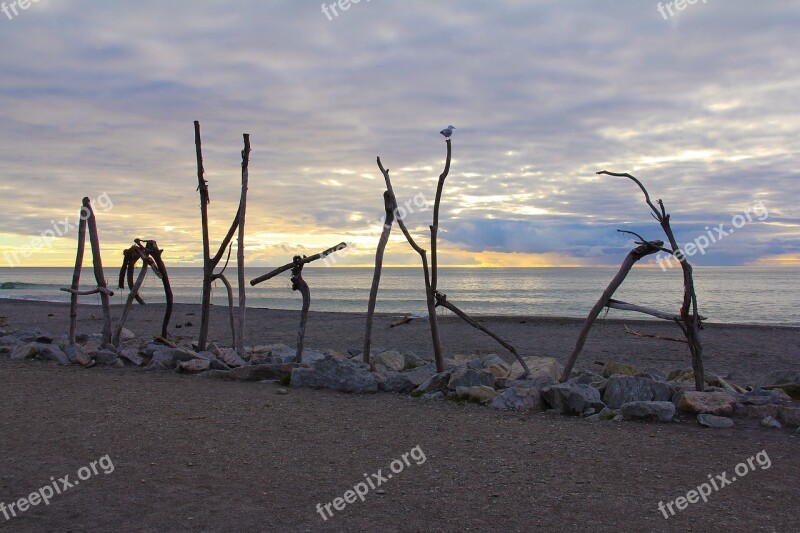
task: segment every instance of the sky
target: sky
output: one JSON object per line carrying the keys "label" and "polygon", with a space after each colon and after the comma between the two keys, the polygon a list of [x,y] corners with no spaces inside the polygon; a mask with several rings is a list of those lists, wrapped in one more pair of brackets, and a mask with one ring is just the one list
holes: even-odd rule
{"label": "sky", "polygon": [[[307,1],[163,1],[5,0],[0,25],[0,267],[74,265],[79,206],[84,195],[94,200],[104,264],[121,265],[121,252],[135,237],[158,240],[168,267],[201,265],[202,253],[193,121],[201,122],[206,178],[209,184],[212,247],[216,248],[234,218],[240,194],[242,133],[249,133],[251,142],[245,249],[247,266],[280,265],[346,241],[350,247],[336,254],[335,266],[373,265],[383,212],[384,181],[375,163],[378,155],[389,170],[404,219],[419,243],[428,250],[432,207],[447,148],[439,130],[453,124],[452,163],[442,198],[438,247],[441,266],[618,266],[636,239],[617,230],[635,231],[650,240],[665,238],[633,181],[595,173],[602,170],[633,173],[667,207],[678,242],[695,244],[694,265],[800,266],[800,209],[797,202],[800,173],[800,3],[789,1],[534,1],[415,0]],[[395,226],[385,260],[389,266],[419,265],[419,259]]]}

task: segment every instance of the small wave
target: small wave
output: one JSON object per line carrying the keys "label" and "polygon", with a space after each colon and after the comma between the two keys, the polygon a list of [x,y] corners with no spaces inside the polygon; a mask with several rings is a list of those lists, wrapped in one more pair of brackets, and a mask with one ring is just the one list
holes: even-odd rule
{"label": "small wave", "polygon": [[2,282],[0,285],[0,290],[19,290],[33,288],[37,286],[34,284],[19,282]]}

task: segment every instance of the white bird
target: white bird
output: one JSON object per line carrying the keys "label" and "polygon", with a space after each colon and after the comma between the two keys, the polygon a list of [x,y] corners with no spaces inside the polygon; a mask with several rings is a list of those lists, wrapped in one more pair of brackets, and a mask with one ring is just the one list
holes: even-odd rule
{"label": "white bird", "polygon": [[441,130],[440,134],[444,136],[445,138],[449,138],[452,134],[455,127],[451,125],[448,126],[448,127],[442,130]]}

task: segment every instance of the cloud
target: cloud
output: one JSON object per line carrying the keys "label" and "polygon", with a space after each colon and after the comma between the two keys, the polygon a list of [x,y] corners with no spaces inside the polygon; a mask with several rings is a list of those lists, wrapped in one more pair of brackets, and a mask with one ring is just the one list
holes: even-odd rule
{"label": "cloud", "polygon": [[[537,255],[572,263],[617,264],[629,243],[614,230],[631,226],[659,238],[637,188],[623,179],[594,175],[602,169],[635,173],[673,214],[676,233],[690,240],[707,224],[719,224],[761,199],[778,220],[797,221],[798,135],[800,131],[800,66],[793,48],[800,8],[790,3],[697,3],[665,21],[652,3],[626,2],[563,3],[551,1],[360,2],[330,21],[316,4],[289,1],[220,3],[208,1],[64,2],[43,0],[9,21],[0,14],[0,159],[0,224],[9,237],[1,242],[6,249],[45,230],[52,219],[75,212],[82,197],[109,193],[116,207],[100,219],[103,240],[116,250],[136,236],[158,239],[169,261],[196,257],[200,242],[192,121],[202,121],[205,164],[211,192],[212,235],[222,237],[237,207],[242,132],[252,134],[248,232],[279,236],[255,243],[252,259],[265,264],[285,261],[278,244],[292,236],[300,247],[320,249],[363,234],[365,223],[381,216],[383,183],[374,161],[378,154],[391,170],[398,198],[433,197],[445,150],[437,131],[449,123],[456,125],[453,166],[444,191],[441,235],[460,264],[481,263],[480,253]],[[699,260],[720,264],[742,264],[797,253],[796,226],[763,225],[731,237]],[[431,213],[414,213],[408,221],[423,235]],[[57,245],[59,265],[75,243],[65,238]],[[398,247],[393,262],[417,261]],[[358,262],[367,263],[369,242],[363,242]],[[51,261],[53,256],[32,256],[31,265]]]}

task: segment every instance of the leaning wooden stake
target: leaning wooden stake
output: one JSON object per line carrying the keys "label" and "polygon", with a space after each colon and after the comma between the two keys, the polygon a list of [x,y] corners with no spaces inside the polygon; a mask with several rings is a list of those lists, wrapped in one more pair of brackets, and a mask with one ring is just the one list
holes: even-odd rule
{"label": "leaning wooden stake", "polygon": [[[576,360],[584,345],[586,337],[594,321],[604,307],[618,308],[642,312],[656,317],[675,321],[686,337],[692,356],[692,364],[694,372],[696,390],[703,390],[705,386],[702,352],[703,348],[700,336],[703,318],[699,314],[693,279],[693,270],[677,243],[670,225],[670,216],[666,211],[662,200],[657,200],[658,207],[651,201],[648,191],[638,179],[627,173],[618,173],[606,171],[596,173],[619,177],[625,177],[636,183],[645,196],[645,201],[652,212],[652,216],[658,221],[668,240],[670,248],[665,248],[662,241],[646,241],[638,235],[634,233],[640,239],[639,246],[629,253],[617,274],[593,308],[585,321],[573,351],[564,368],[561,381],[567,380]],[[672,315],[640,306],[612,300],[613,294],[622,283],[634,264],[643,257],[659,251],[667,252],[679,259],[682,267],[684,286],[683,300],[679,316]]]}
{"label": "leaning wooden stake", "polygon": [[75,265],[71,286],[70,301],[70,320],[69,343],[72,345],[76,344],[78,294],[79,289],[81,272],[83,262],[85,243],[86,225],[86,221],[83,216],[79,217],[78,242]]}
{"label": "leaning wooden stake", "polygon": [[[365,336],[363,354],[363,361],[372,367],[371,356],[371,339],[373,319],[382,270],[383,259],[385,251],[394,221],[394,214],[397,207],[396,200],[390,188],[387,183],[387,189],[384,193],[385,217],[381,236],[379,240],[376,252],[374,273],[370,291],[366,321]],[[386,175],[388,180],[388,171]]]}
{"label": "leaning wooden stake", "polygon": [[447,308],[461,318],[471,326],[485,333],[494,339],[505,348],[512,353],[521,365],[524,372],[523,376],[527,378],[530,374],[529,368],[524,360],[513,346],[484,326],[474,320],[459,308],[447,300],[446,294],[436,291],[436,305]]}
{"label": "leaning wooden stake", "polygon": [[[208,224],[208,206],[210,200],[207,182],[204,178],[204,173],[199,121],[195,121],[194,124],[197,166],[198,188],[200,199],[201,221],[203,245],[203,281],[201,307],[201,324],[198,345],[200,352],[206,349],[209,325],[212,285],[215,280],[220,279],[228,287],[229,283],[222,272],[215,275],[214,271],[226,250],[230,245],[241,218],[242,205],[240,204],[232,224],[215,255],[211,258]],[[246,136],[246,149],[249,154],[249,136]],[[235,332],[232,327],[232,334],[235,339]],[[231,306],[232,298],[229,302],[229,307]]]}
{"label": "leaning wooden stake", "polygon": [[135,248],[137,254],[139,254],[143,262],[140,272],[134,285],[132,285],[120,318],[115,329],[111,344],[118,348],[120,344],[122,331],[127,320],[130,310],[135,299],[138,295],[147,273],[148,266],[148,259],[144,253]]}
{"label": "leaning wooden stake", "polygon": [[110,300],[106,280],[104,274],[100,249],[96,220],[89,198],[85,197],[83,200],[83,210],[82,215],[87,215],[87,226],[89,234],[93,258],[93,269],[98,288],[101,289],[100,294],[103,316],[102,343],[106,344],[111,342],[111,321]]}

